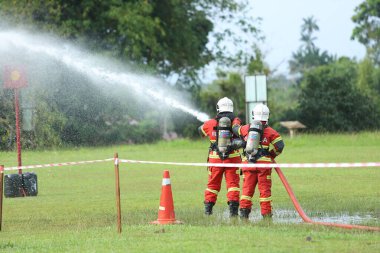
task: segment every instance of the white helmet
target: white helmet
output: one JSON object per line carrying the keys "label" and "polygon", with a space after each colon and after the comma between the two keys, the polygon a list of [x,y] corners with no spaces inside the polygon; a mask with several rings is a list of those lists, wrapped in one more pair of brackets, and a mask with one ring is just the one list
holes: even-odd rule
{"label": "white helmet", "polygon": [[225,112],[233,112],[233,101],[226,97],[224,97],[217,102],[216,109],[218,113]]}
{"label": "white helmet", "polygon": [[262,104],[257,104],[252,111],[253,119],[261,121],[268,121],[270,112],[268,107],[266,105]]}

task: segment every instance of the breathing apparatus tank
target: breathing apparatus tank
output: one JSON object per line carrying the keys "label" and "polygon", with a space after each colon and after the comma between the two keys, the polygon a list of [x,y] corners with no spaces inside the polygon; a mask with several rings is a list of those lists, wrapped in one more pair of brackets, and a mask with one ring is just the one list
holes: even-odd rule
{"label": "breathing apparatus tank", "polygon": [[251,157],[253,157],[257,153],[259,148],[261,136],[263,129],[263,127],[261,121],[257,120],[253,120],[253,121],[250,126],[248,135],[247,140],[245,151],[247,153],[249,161]]}
{"label": "breathing apparatus tank", "polygon": [[227,117],[223,117],[219,119],[218,128],[218,139],[217,144],[220,158],[222,159],[226,159],[227,158],[229,154],[229,150],[231,143],[232,132],[231,131],[231,120]]}

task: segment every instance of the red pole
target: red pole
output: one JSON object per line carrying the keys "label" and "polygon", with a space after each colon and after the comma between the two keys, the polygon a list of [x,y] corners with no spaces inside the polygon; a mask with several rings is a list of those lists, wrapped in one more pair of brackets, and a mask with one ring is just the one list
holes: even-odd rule
{"label": "red pole", "polygon": [[[15,103],[15,108],[16,126],[16,136],[17,148],[18,166],[22,167],[21,152],[21,147],[20,132],[19,113],[19,93],[17,88],[14,89]],[[17,173],[22,174],[22,170],[20,168]]]}
{"label": "red pole", "polygon": [[[19,117],[19,93],[17,88],[14,89],[15,101],[15,107],[16,125],[16,134],[17,150],[18,166],[20,167],[22,166],[21,153],[21,139]],[[23,197],[27,196],[26,195],[25,189],[23,183],[22,186],[20,189],[20,191]],[[21,175],[22,175],[22,169],[18,169],[18,174]]]}
{"label": "red pole", "polygon": [[4,169],[3,165],[0,165],[0,232],[2,228],[2,216],[3,200],[3,187]]}
{"label": "red pole", "polygon": [[120,234],[122,230],[121,223],[121,213],[120,196],[120,192],[119,173],[119,164],[118,153],[115,153],[114,155],[114,159],[115,177],[116,194],[116,198],[117,216],[117,229],[119,234]]}

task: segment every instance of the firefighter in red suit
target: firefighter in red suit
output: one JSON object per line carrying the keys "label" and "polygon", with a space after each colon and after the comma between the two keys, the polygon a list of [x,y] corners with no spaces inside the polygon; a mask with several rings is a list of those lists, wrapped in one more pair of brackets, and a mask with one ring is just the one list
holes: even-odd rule
{"label": "firefighter in red suit", "polygon": [[[232,128],[239,128],[241,123],[240,119],[233,114],[233,102],[226,97],[224,97],[218,101],[216,108],[217,108],[217,113],[216,117],[205,122],[198,129],[200,134],[204,137],[208,137],[210,141],[210,145],[208,159],[208,163],[241,163],[241,158],[239,148],[235,148],[232,140],[233,136]],[[208,183],[204,195],[205,215],[211,215],[213,207],[217,201],[218,193],[220,192],[222,180],[224,174],[227,188],[227,196],[230,214],[231,217],[238,216],[240,188],[239,187],[240,182],[239,167],[224,167],[210,166],[208,169]],[[227,128],[220,125],[223,120],[227,120],[230,124]],[[222,146],[222,142],[227,143],[228,148],[223,150]],[[228,136],[228,139],[222,138]]]}
{"label": "firefighter in red suit", "polygon": [[[252,198],[254,194],[256,186],[257,184],[260,194],[259,200],[261,209],[261,213],[264,218],[272,218],[271,193],[271,188],[272,184],[271,177],[272,168],[255,168],[253,164],[251,168],[242,168],[243,176],[243,181],[242,194],[240,198],[240,217],[244,219],[248,219],[252,205]],[[269,113],[269,108],[263,104],[257,104],[254,108],[252,112],[254,120],[261,121],[262,125],[262,131],[260,134],[259,147],[257,152],[253,157],[249,157],[250,161],[249,162],[246,156],[243,157],[243,163],[254,163],[260,164],[271,163],[275,163],[275,158],[284,150],[284,143],[280,134],[268,125]],[[250,124],[239,127],[236,133],[246,141],[250,130]]]}

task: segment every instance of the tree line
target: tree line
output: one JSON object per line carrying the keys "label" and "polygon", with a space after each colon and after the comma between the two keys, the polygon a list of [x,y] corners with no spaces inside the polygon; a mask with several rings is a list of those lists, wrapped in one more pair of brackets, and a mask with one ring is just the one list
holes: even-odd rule
{"label": "tree line", "polygon": [[[293,54],[289,66],[293,78],[278,75],[265,62],[265,57],[259,47],[263,41],[258,21],[247,16],[248,5],[245,1],[222,0],[190,0],[179,3],[173,0],[151,1],[69,1],[65,0],[37,1],[10,1],[0,0],[0,14],[4,22],[0,26],[7,29],[20,25],[57,35],[67,40],[86,45],[91,50],[115,58],[166,79],[173,76],[177,77],[175,84],[167,84],[168,88],[186,92],[193,103],[210,115],[215,115],[215,103],[220,97],[227,96],[233,99],[238,117],[245,119],[244,75],[263,74],[268,75],[269,97],[268,103],[271,109],[271,124],[278,128],[280,120],[299,120],[307,126],[309,131],[337,132],[380,129],[380,105],[379,28],[373,20],[380,17],[380,0],[364,0],[355,10],[352,19],[356,25],[351,36],[367,47],[367,56],[360,61],[346,57],[337,57],[319,49],[315,44],[315,33],[320,29],[313,17],[305,18],[301,28],[301,47]],[[136,98],[126,90],[119,90],[112,98],[79,74],[59,66],[59,76],[25,92],[24,98],[34,102],[33,130],[23,133],[23,146],[33,148],[52,147],[70,145],[103,145],[125,142],[137,143],[154,141],[161,138],[164,126],[183,137],[194,137],[199,122],[191,116],[173,111],[163,116],[155,106],[141,108]],[[14,149],[14,115],[12,91],[0,89],[0,150]],[[216,80],[206,85],[200,77],[205,65],[215,61],[218,67]],[[236,25],[240,32],[228,27],[217,30],[219,21]],[[237,49],[232,53],[227,50],[226,41],[233,41]],[[251,42],[246,37],[255,38]]]}

